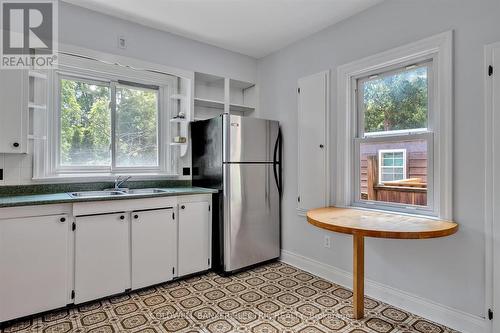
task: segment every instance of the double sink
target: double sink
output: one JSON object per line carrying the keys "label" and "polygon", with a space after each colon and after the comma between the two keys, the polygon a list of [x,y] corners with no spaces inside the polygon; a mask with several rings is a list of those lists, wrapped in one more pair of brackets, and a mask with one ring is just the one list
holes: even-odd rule
{"label": "double sink", "polygon": [[160,194],[168,192],[167,190],[155,188],[147,188],[143,189],[129,189],[109,190],[97,191],[93,191],[73,192],[68,194],[74,198],[97,198],[110,197],[121,196],[144,195]]}

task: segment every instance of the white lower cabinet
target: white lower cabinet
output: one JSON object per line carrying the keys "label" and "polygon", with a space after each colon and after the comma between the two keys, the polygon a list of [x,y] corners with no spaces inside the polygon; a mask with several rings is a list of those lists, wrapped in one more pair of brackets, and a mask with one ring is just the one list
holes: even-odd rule
{"label": "white lower cabinet", "polygon": [[124,292],[130,288],[130,225],[129,214],[123,213],[107,214],[76,217],[75,244],[75,300],[76,304]]}
{"label": "white lower cabinet", "polygon": [[52,215],[47,216],[5,219],[0,219],[0,322],[62,307],[68,303],[69,290],[68,285],[69,246],[70,222],[67,215]]}
{"label": "white lower cabinet", "polygon": [[0,322],[6,321],[63,307],[72,302],[78,304],[172,280],[176,277],[204,271],[210,268],[211,252],[211,195],[187,195],[182,197],[150,198],[96,202],[85,202],[64,206],[40,206],[0,209]]}
{"label": "white lower cabinet", "polygon": [[176,222],[173,208],[167,208],[165,209],[159,209],[143,211],[136,211],[131,213],[132,253],[132,289],[137,289],[168,281],[173,279],[174,275],[177,233]]}
{"label": "white lower cabinet", "polygon": [[182,276],[206,270],[210,268],[211,249],[210,238],[211,240],[210,215],[210,203],[207,201],[199,202],[179,202],[179,225],[178,265],[178,275]]}

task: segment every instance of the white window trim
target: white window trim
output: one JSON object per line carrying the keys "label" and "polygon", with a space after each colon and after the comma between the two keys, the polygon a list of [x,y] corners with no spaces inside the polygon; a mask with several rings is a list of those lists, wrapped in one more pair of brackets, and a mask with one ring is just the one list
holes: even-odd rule
{"label": "white window trim", "polygon": [[358,125],[356,121],[356,103],[354,91],[356,87],[355,78],[369,75],[375,71],[420,59],[433,58],[434,78],[435,83],[433,88],[434,100],[433,108],[435,117],[429,125],[435,134],[432,141],[433,145],[428,153],[433,153],[434,161],[432,167],[435,172],[432,181],[434,185],[432,211],[430,215],[445,219],[452,219],[452,143],[453,71],[452,47],[453,41],[453,31],[449,31],[369,57],[337,67],[337,94],[338,106],[337,129],[337,152],[335,161],[336,171],[335,204],[340,207],[348,207],[353,206],[355,189],[353,185],[356,176],[354,158],[355,149],[354,140]]}
{"label": "white window trim", "polygon": [[[59,69],[55,71],[53,85],[48,89],[53,89],[52,94],[54,108],[50,112],[53,126],[49,131],[51,139],[48,146],[48,151],[53,167],[48,170],[51,175],[76,175],[90,173],[113,174],[145,174],[149,173],[170,175],[174,174],[168,162],[172,157],[169,144],[170,130],[169,121],[172,105],[168,105],[169,101],[167,97],[173,94],[175,81],[172,77],[150,74],[116,66],[111,68],[112,65],[102,64],[92,60],[83,59],[65,55],[60,55],[59,62]],[[159,110],[158,132],[159,167],[117,168],[114,160],[109,167],[62,167],[59,162],[60,154],[60,89],[59,85],[60,79],[65,77],[72,77],[76,79],[91,80],[98,82],[107,82],[111,86],[116,86],[118,81],[122,80],[144,84],[155,84],[159,86]],[[112,138],[112,149],[115,150],[115,139]],[[111,103],[115,103],[112,98]]]}
{"label": "white window trim", "polygon": [[[379,166],[378,175],[378,183],[382,185],[382,169],[390,167],[395,168],[395,167],[404,169],[403,170],[403,179],[407,179],[407,150],[405,149],[382,149],[378,151],[378,162]],[[403,166],[384,166],[382,165],[383,159],[382,155],[387,153],[403,153]]]}
{"label": "white window trim", "polygon": [[[164,86],[169,89],[160,89],[161,99],[170,113],[176,106],[175,101],[169,98],[174,92],[177,81],[177,75],[194,81],[194,72],[179,70],[126,57],[118,56],[69,45],[64,45],[59,56],[59,65],[57,70],[49,71],[48,76],[47,87],[50,91],[47,103],[47,121],[44,131],[47,135],[47,142],[36,146],[34,150],[34,167],[33,180],[40,181],[49,180],[69,180],[73,181],[88,180],[89,176],[97,180],[109,180],[120,174],[132,175],[137,179],[160,179],[166,176],[179,177],[178,168],[179,153],[169,146],[171,131],[169,120],[171,114],[164,114],[161,118],[159,124],[164,129],[159,137],[160,159],[160,165],[166,166],[162,169],[134,168],[121,168],[113,170],[91,170],[87,169],[72,173],[56,172],[57,144],[59,131],[55,125],[54,118],[59,109],[57,104],[59,89],[54,89],[57,78],[56,71],[76,77],[108,81],[111,76],[127,81]],[[96,68],[88,69],[85,65],[85,57],[94,58],[106,63],[97,63]],[[164,73],[168,73],[172,76],[166,80]],[[113,63],[121,65],[112,68]],[[79,58],[68,54],[80,56]],[[169,81],[166,86],[165,81]]]}

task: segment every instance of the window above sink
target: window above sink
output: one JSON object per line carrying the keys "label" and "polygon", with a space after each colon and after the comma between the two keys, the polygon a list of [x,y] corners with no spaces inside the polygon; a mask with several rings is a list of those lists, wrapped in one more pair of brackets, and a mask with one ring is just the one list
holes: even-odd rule
{"label": "window above sink", "polygon": [[[179,159],[184,156],[183,151],[170,145],[174,137],[185,136],[188,122],[180,124],[170,122],[171,118],[182,110],[187,120],[191,118],[191,107],[184,102],[190,100],[190,83],[194,78],[194,73],[132,59],[84,49],[74,50],[66,45],[67,51],[59,53],[59,64],[57,69],[46,71],[46,80],[43,88],[29,86],[30,93],[47,94],[47,108],[33,113],[30,129],[34,156],[33,180],[55,179],[71,180],[92,178],[96,180],[107,180],[121,174],[129,174],[140,179],[152,179],[179,175]],[[173,96],[186,96],[181,101]]]}

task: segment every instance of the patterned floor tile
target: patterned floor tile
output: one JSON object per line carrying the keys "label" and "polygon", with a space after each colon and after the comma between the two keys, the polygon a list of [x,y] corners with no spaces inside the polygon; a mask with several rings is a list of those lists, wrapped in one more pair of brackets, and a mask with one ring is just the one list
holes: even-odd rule
{"label": "patterned floor tile", "polygon": [[120,333],[124,332],[141,333],[160,333],[164,332],[193,333],[324,333],[331,332],[354,333],[459,333],[450,329],[370,298],[365,298],[365,319],[354,321],[352,307],[352,291],[286,264],[275,262],[227,277],[219,276],[213,272],[114,297],[16,322],[3,329],[0,333]]}

